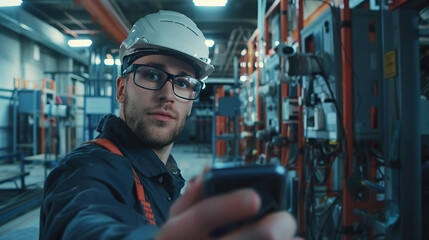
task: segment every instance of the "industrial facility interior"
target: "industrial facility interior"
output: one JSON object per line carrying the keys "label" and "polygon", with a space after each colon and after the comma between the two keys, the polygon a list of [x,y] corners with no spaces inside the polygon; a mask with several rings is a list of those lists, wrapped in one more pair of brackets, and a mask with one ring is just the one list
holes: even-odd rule
{"label": "industrial facility interior", "polygon": [[281,165],[286,171],[283,195],[286,210],[296,218],[297,236],[307,239],[429,239],[429,1],[422,0],[223,0],[221,6],[198,6],[197,0],[23,0],[12,6],[12,0],[0,0],[0,178],[0,239],[39,239],[39,212],[42,201],[44,180],[64,155],[97,136],[97,124],[104,115],[111,113],[119,116],[119,104],[116,98],[116,80],[120,75],[119,46],[137,20],[145,15],[163,10],[177,11],[191,18],[205,35],[214,72],[204,82],[206,87],[194,103],[183,132],[175,143],[172,151],[186,181],[200,173],[206,166],[219,167],[235,164]]}

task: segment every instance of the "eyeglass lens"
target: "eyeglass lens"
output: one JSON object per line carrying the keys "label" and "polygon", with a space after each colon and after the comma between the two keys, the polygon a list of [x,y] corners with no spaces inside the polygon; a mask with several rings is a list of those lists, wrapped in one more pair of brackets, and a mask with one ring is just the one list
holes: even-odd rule
{"label": "eyeglass lens", "polygon": [[[162,88],[166,81],[169,80],[169,74],[161,70],[154,67],[146,66],[137,66],[135,70],[134,80],[137,85],[144,88],[152,90],[156,90]],[[187,76],[170,76],[173,81],[173,90],[176,95],[183,98],[189,99],[193,99],[197,97],[202,87],[201,82],[194,78]]]}

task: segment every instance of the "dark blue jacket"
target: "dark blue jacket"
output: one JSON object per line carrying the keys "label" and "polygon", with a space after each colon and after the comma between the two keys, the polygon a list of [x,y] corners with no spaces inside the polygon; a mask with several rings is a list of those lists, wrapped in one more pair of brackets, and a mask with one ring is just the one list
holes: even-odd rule
{"label": "dark blue jacket", "polygon": [[[117,155],[94,143],[85,144],[77,148],[60,160],[56,168],[49,174],[44,187],[44,197],[41,209],[40,226],[40,239],[153,239],[161,225],[167,220],[169,210],[172,204],[180,195],[180,191],[185,182],[171,154],[166,166],[151,149],[145,148],[128,127],[122,119],[110,114],[105,116],[98,126],[100,134],[97,138],[106,138],[115,144],[125,157]],[[147,201],[151,204],[158,226],[147,224],[136,195],[132,168],[133,166],[142,183]]]}

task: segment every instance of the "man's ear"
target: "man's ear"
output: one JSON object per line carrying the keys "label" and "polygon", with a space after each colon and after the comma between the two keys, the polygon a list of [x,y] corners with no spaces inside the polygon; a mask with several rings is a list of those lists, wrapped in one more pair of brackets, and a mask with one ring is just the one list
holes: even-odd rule
{"label": "man's ear", "polygon": [[116,97],[119,103],[123,103],[125,98],[125,93],[126,83],[127,79],[123,77],[118,77],[116,81],[117,91],[116,93]]}

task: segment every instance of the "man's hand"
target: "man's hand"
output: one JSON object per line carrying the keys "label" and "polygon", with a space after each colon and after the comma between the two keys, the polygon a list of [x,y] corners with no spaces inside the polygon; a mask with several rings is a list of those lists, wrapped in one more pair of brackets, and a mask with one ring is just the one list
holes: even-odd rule
{"label": "man's hand", "polygon": [[[210,234],[214,229],[236,221],[244,219],[257,213],[261,205],[261,201],[258,195],[254,190],[248,189],[237,190],[231,193],[216,196],[202,200],[201,197],[203,175],[189,181],[186,190],[182,197],[172,206],[170,213],[170,218],[160,230],[157,239],[160,240],[175,239],[198,240],[211,239]],[[296,230],[296,223],[292,216],[286,212],[278,212],[267,215],[257,222],[247,225],[227,234],[220,239],[224,240],[275,239],[280,239],[285,240],[294,239],[294,235]]]}

